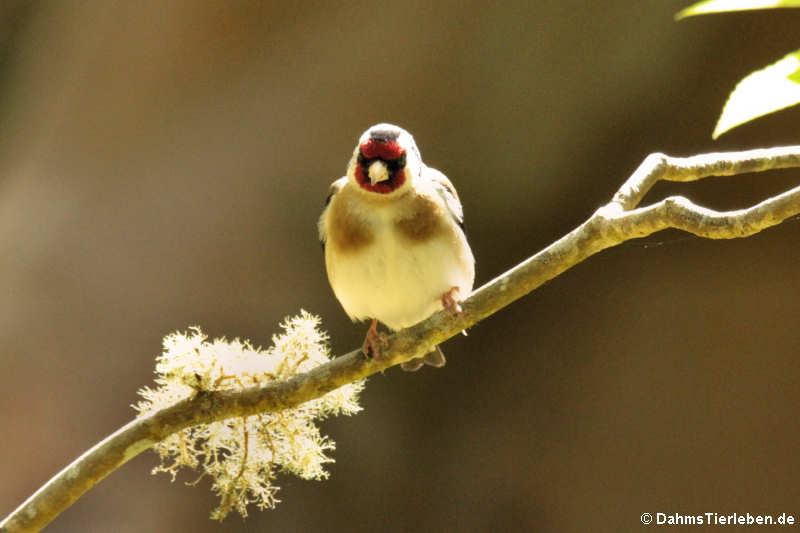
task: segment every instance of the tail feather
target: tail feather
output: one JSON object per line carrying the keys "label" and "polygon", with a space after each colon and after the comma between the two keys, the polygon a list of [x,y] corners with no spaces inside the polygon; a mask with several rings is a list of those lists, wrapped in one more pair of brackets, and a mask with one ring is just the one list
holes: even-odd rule
{"label": "tail feather", "polygon": [[433,367],[438,368],[445,366],[446,360],[441,349],[437,346],[435,349],[421,357],[416,358],[401,364],[401,368],[406,371],[411,372],[419,370],[422,366],[426,364]]}

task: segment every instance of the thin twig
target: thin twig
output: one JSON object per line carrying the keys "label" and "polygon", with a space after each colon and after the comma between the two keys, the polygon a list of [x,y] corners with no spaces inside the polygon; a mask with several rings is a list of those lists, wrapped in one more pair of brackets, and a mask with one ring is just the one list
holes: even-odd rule
{"label": "thin twig", "polygon": [[719,212],[701,207],[682,197],[671,197],[647,207],[636,208],[656,181],[690,181],[714,175],[730,175],[781,168],[800,167],[800,146],[731,153],[709,154],[685,158],[674,158],[659,154],[650,155],[615,195],[611,202],[597,210],[586,222],[540,252],[475,291],[463,304],[463,314],[456,316],[440,311],[422,322],[389,337],[385,357],[380,360],[367,359],[357,350],[282,382],[273,382],[241,390],[203,391],[168,408],[134,420],[86,452],[49,481],[0,523],[0,532],[36,531],[45,526],[84,493],[118,467],[164,438],[189,426],[285,409],[319,397],[341,386],[425,354],[435,346],[513,302],[590,256],[606,248],[668,228],[677,228],[702,237],[718,239],[749,236],[800,213],[800,186],[746,209]]}

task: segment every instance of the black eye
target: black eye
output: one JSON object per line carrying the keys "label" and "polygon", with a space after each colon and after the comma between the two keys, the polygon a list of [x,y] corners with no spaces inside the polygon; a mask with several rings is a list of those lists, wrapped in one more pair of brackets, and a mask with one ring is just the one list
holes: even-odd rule
{"label": "black eye", "polygon": [[360,151],[356,159],[358,163],[365,172],[370,166],[374,162],[380,158],[368,158],[363,155]]}
{"label": "black eye", "polygon": [[400,157],[386,162],[388,168],[391,172],[395,172],[405,167],[406,165],[406,155],[404,152]]}

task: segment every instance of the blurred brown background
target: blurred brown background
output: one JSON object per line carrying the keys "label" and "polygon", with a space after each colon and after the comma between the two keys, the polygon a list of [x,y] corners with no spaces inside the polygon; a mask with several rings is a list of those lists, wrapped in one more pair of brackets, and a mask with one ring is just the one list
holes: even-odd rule
{"label": "blurred brown background", "polygon": [[[327,285],[315,226],[329,183],[341,175],[360,132],[379,120],[397,123],[414,133],[427,163],[448,173],[461,192],[480,285],[575,227],[607,199],[650,151],[677,155],[798,143],[799,108],[761,119],[712,142],[709,133],[730,90],[741,77],[799,47],[800,10],[734,14],[672,22],[673,14],[690,0],[480,3],[160,2],[4,0],[0,8],[0,428],[0,515],[4,515],[81,452],[132,418],[137,388],[150,383],[162,335],[197,323],[213,336],[244,337],[266,345],[281,319],[303,308],[322,316],[335,354],[359,345],[367,326],[350,324]],[[148,474],[157,458],[146,452],[102,482],[53,523],[48,531],[638,531],[641,512],[800,513],[798,385],[800,229],[797,218],[746,240],[712,242],[669,231],[601,253],[445,345],[449,365],[410,376],[396,369],[369,379],[360,415],[323,424],[338,446],[329,481],[317,483],[282,475],[279,507],[217,524],[206,517],[216,501],[204,483],[194,489]],[[714,208],[741,208],[800,183],[800,171],[792,170],[655,188],[648,201],[678,192]]]}

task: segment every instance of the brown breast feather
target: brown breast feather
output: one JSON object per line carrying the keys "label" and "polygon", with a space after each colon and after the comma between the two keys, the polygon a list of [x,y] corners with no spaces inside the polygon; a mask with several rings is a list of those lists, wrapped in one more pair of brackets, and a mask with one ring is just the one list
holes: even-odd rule
{"label": "brown breast feather", "polygon": [[372,242],[373,234],[358,215],[358,210],[349,205],[355,200],[354,195],[342,191],[331,203],[330,208],[328,234],[327,238],[329,242],[340,253],[351,253],[358,250]]}
{"label": "brown breast feather", "polygon": [[[329,244],[334,246],[339,253],[354,253],[372,242],[374,235],[358,214],[360,210],[350,203],[359,201],[351,191],[343,191],[331,202],[330,209],[328,235]],[[396,229],[400,235],[412,242],[422,242],[446,231],[446,227],[443,221],[449,214],[444,212],[444,207],[424,193],[407,199],[397,199],[404,203],[394,224]],[[381,208],[378,204],[374,208]]]}
{"label": "brown breast feather", "polygon": [[395,226],[401,235],[409,240],[418,242],[426,240],[435,236],[444,231],[445,227],[442,221],[445,215],[442,211],[443,207],[426,195],[416,195],[409,203],[407,208],[395,222]]}

